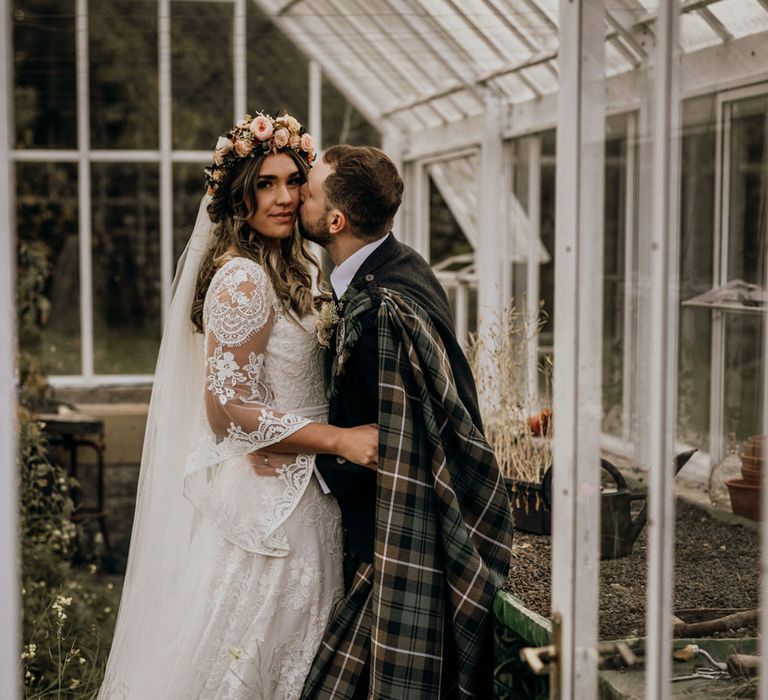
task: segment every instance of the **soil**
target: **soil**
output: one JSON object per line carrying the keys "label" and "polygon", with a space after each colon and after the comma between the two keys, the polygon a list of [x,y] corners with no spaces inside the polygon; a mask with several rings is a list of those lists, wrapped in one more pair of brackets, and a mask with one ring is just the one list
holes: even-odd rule
{"label": "soil", "polygon": [[[678,499],[675,553],[675,590],[673,606],[675,610],[697,608],[741,609],[758,607],[759,575],[759,532],[744,526],[718,520],[702,509]],[[624,559],[601,561],[600,584],[600,639],[618,639],[644,635],[647,567],[646,531],[635,542],[632,554]],[[546,617],[550,617],[551,593],[551,537],[515,532],[512,568],[504,589],[522,600],[527,607]],[[736,638],[757,636],[757,624],[714,636]]]}

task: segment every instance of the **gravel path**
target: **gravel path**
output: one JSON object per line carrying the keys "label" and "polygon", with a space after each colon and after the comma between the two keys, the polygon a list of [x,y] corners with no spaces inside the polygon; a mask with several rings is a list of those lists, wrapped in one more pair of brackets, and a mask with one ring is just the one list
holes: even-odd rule
{"label": "gravel path", "polygon": [[[713,518],[700,508],[678,500],[675,573],[675,608],[753,608],[758,606],[759,572],[759,532],[740,525],[729,524]],[[600,619],[600,636],[602,640],[644,635],[646,586],[646,537],[644,532],[636,542],[631,557],[601,562]],[[513,566],[504,588],[524,602],[529,608],[547,617],[550,613],[551,557],[551,538],[519,532],[515,534]],[[726,637],[756,636],[755,627],[729,631]]]}

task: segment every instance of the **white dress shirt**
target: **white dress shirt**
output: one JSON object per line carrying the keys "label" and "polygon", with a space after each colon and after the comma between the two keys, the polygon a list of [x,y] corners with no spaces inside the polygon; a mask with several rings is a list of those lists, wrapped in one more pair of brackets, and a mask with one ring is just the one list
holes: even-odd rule
{"label": "white dress shirt", "polygon": [[391,234],[389,233],[382,238],[365,245],[337,266],[335,267],[330,276],[330,280],[337,299],[341,298],[359,269],[365,261]]}

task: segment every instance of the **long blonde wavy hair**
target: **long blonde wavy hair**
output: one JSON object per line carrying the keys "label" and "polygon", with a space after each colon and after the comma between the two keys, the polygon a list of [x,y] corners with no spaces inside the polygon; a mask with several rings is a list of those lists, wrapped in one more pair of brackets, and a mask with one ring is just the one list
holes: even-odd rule
{"label": "long blonde wavy hair", "polygon": [[[246,257],[260,264],[268,275],[282,307],[295,317],[303,318],[316,307],[312,291],[312,273],[320,270],[318,262],[308,251],[296,227],[288,238],[281,240],[279,250],[269,246],[261,235],[249,226],[247,219],[255,212],[258,173],[266,156],[242,159],[242,166],[232,168],[216,190],[208,207],[209,217],[216,224],[213,243],[201,262],[191,312],[192,323],[198,332],[203,332],[203,308],[206,294],[216,270],[232,256]],[[305,180],[309,169],[304,160],[289,149],[280,151],[291,156]]]}

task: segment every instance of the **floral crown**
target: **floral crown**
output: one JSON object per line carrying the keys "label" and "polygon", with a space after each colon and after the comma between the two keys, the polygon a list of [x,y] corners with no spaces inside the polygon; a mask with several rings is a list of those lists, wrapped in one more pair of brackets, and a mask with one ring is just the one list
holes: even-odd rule
{"label": "floral crown", "polygon": [[271,153],[276,153],[280,151],[291,150],[304,160],[310,168],[315,158],[314,142],[311,136],[297,120],[286,113],[281,116],[266,115],[260,112],[253,116],[248,114],[223,136],[218,137],[214,153],[214,164],[204,169],[208,186],[208,193],[213,194],[230,168],[243,158],[258,157]]}

